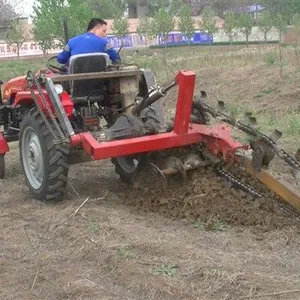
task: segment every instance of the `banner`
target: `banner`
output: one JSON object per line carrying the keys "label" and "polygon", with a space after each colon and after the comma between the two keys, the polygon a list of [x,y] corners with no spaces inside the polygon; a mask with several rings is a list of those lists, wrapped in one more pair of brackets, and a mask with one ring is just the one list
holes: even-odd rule
{"label": "banner", "polygon": [[213,43],[213,35],[203,32],[198,32],[196,31],[194,35],[190,40],[184,35],[180,32],[173,32],[169,33],[167,38],[165,42],[164,39],[162,35],[158,35],[158,43],[159,45],[163,45],[168,44],[166,45],[179,44],[188,44],[186,43],[195,44],[208,44]]}
{"label": "banner", "polygon": [[[22,45],[19,52],[20,57],[27,56],[43,55],[43,52],[39,45],[35,42],[26,42],[22,44]],[[0,58],[4,58],[17,57],[17,47],[14,45],[4,44],[0,44]],[[50,50],[49,49],[48,53],[52,53],[54,54],[61,50],[57,48],[55,48]]]}
{"label": "banner", "polygon": [[[137,34],[129,34],[122,38],[117,37],[114,35],[108,35],[107,38],[111,46],[116,49],[119,49],[124,42],[124,48],[130,48],[147,47],[151,45],[163,45],[164,43],[163,37],[159,35],[155,38],[148,37],[144,36],[140,36]],[[32,56],[39,55],[43,55],[43,52],[38,43],[34,42],[26,42],[22,44],[21,48],[19,53],[20,57]],[[0,58],[10,58],[17,57],[17,47],[14,45],[9,45],[5,43],[0,44]],[[190,42],[192,44],[196,44],[213,43],[213,36],[202,32],[196,32]],[[184,35],[179,32],[171,32],[168,36],[166,43],[169,44],[180,44],[187,43],[188,39]],[[63,50],[61,44],[58,40],[56,45],[60,45],[48,51],[49,54],[55,54]]]}

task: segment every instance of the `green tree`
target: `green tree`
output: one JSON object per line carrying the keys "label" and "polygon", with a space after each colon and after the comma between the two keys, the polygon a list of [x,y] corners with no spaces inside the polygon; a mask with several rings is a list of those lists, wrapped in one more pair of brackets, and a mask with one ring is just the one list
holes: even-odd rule
{"label": "green tree", "polygon": [[70,38],[78,34],[85,32],[88,20],[90,19],[91,13],[86,3],[79,0],[68,0],[67,4],[64,0],[36,0],[34,7],[34,12],[32,17],[33,23],[35,27],[42,27],[42,30],[36,29],[34,32],[35,38],[38,40],[44,40],[48,36],[50,41],[54,44],[54,40],[57,40],[64,44],[63,17],[67,16]]}
{"label": "green tree", "polygon": [[225,21],[223,29],[227,36],[228,36],[230,42],[230,46],[232,43],[234,34],[234,30],[236,29],[238,25],[237,24],[236,17],[234,13],[231,12],[227,14],[225,18]]}
{"label": "green tree", "polygon": [[156,15],[159,11],[160,10],[162,9],[166,11],[170,14],[173,15],[177,15],[179,11],[182,6],[183,2],[182,0],[150,0],[148,1],[147,1],[149,8],[149,14],[152,16]]}
{"label": "green tree", "polygon": [[282,37],[284,33],[286,33],[288,29],[288,25],[287,22],[281,14],[276,14],[274,18],[274,27],[278,30],[279,34],[279,38],[280,42],[282,41]]}
{"label": "green tree", "polygon": [[146,37],[146,41],[147,41],[147,37],[151,35],[152,22],[150,18],[145,16],[139,19],[139,23],[137,27],[137,34],[142,38],[143,36]]}
{"label": "green tree", "polygon": [[55,45],[55,35],[51,34],[49,36],[49,29],[46,24],[42,21],[38,20],[35,25],[33,29],[33,34],[35,38],[35,40],[39,45],[42,50],[44,55],[46,55],[50,49],[51,51]]}
{"label": "green tree", "polygon": [[114,19],[113,22],[113,31],[116,36],[122,39],[122,42],[124,42],[125,35],[126,36],[129,32],[129,22],[128,18],[125,17],[121,11],[120,13],[116,14]]}
{"label": "green tree", "polygon": [[161,34],[163,38],[164,43],[165,43],[169,33],[171,31],[174,29],[174,21],[172,15],[170,15],[167,11],[163,9],[159,9],[159,10],[155,15],[153,19],[151,29],[152,35],[157,35]]}
{"label": "green tree", "polygon": [[299,55],[298,50],[299,43],[300,27],[300,14],[296,13],[293,17],[291,22],[293,26],[293,30],[295,34],[295,39],[296,37],[295,43],[293,43],[294,48],[296,57],[297,58],[298,66],[300,61],[299,59]]}
{"label": "green tree", "polygon": [[273,26],[274,21],[272,16],[269,12],[265,11],[265,13],[264,11],[259,19],[258,24],[259,29],[263,32],[264,36],[264,40],[266,44],[267,42],[267,35],[269,31],[270,31]]}
{"label": "green tree", "polygon": [[288,27],[287,22],[281,14],[276,14],[274,18],[274,26],[279,32],[279,42],[280,40],[279,47],[279,51],[280,69],[280,75],[282,78],[283,74],[283,53],[281,45],[282,37],[283,34],[287,32]]}
{"label": "green tree", "polygon": [[251,15],[244,13],[245,14],[241,14],[238,18],[238,22],[237,23],[240,30],[245,36],[247,44],[247,47],[249,47],[249,36],[251,35],[253,26],[253,20]]}
{"label": "green tree", "polygon": [[11,21],[17,18],[18,16],[18,15],[15,10],[14,7],[16,7],[16,1],[14,0],[6,1],[8,0],[0,0],[0,26],[6,26],[10,25]]}
{"label": "green tree", "polygon": [[267,11],[271,13],[272,15],[276,15],[280,14],[283,20],[288,23],[290,22],[292,18],[295,13],[300,13],[300,1],[298,0],[263,0],[261,4],[265,6]]}
{"label": "green tree", "polygon": [[203,9],[202,14],[202,20],[199,25],[200,27],[210,34],[212,34],[212,35],[218,31],[215,20],[215,14],[212,8],[211,8],[207,6]]}
{"label": "green tree", "polygon": [[180,10],[178,27],[182,34],[188,39],[188,43],[190,44],[191,40],[193,37],[195,33],[195,23],[192,17],[192,12],[190,7],[186,5],[184,5]]}
{"label": "green tree", "polygon": [[23,26],[17,21],[13,21],[11,24],[11,27],[8,33],[7,39],[7,43],[12,46],[15,47],[17,55],[18,59],[20,55],[20,50],[22,45],[25,41],[26,40],[26,36],[24,32]]}
{"label": "green tree", "polygon": [[124,0],[87,0],[86,3],[90,10],[90,11],[94,13],[92,14],[98,16],[104,19],[112,19],[114,18],[117,11],[120,11],[125,12],[127,5],[128,1]]}
{"label": "green tree", "polygon": [[[208,7],[205,7],[202,12],[202,20],[199,24],[200,28],[201,28],[209,34],[213,36],[218,30],[215,20],[215,14],[212,8]],[[209,49],[210,55],[212,61],[212,57],[211,42],[210,40]]]}

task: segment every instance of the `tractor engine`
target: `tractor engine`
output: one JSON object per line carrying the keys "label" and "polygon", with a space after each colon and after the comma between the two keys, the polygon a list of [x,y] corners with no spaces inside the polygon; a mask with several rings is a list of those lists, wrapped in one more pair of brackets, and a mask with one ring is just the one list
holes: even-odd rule
{"label": "tractor engine", "polygon": [[[98,141],[122,139],[124,138],[141,136],[165,131],[162,104],[159,100],[137,112],[137,109],[151,93],[155,92],[156,82],[155,78],[152,72],[147,70],[140,71],[136,66],[121,66],[109,65],[104,69],[114,76],[106,78],[83,80],[75,80],[70,83],[70,95],[74,104],[74,112],[71,121],[73,128],[76,133],[90,131]],[[95,72],[94,68],[95,64],[91,62],[91,57],[83,57],[86,62],[84,66],[84,71]],[[76,63],[71,70],[76,73],[83,73],[81,68],[76,69]],[[99,72],[99,65],[96,71]]]}

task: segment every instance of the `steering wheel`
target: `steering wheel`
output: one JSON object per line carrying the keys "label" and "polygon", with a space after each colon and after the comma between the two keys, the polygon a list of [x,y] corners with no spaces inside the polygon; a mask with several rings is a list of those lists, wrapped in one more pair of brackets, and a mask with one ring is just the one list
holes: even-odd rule
{"label": "steering wheel", "polygon": [[46,64],[47,68],[53,72],[53,73],[64,74],[67,72],[67,67],[65,65],[57,66],[54,65],[50,62],[55,59],[56,59],[57,56],[53,56],[49,58]]}

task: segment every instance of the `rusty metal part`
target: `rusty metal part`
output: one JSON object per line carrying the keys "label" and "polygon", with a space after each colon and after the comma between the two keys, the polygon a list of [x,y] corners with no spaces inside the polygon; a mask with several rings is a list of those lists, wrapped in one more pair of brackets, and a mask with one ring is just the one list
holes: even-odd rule
{"label": "rusty metal part", "polygon": [[282,132],[276,129],[275,129],[271,136],[269,137],[275,142],[273,143],[277,143],[277,142],[282,136]]}
{"label": "rusty metal part", "polygon": [[158,165],[151,162],[150,165],[155,172],[161,177],[162,183],[163,188],[167,188],[168,184],[167,176],[179,174],[181,174],[183,181],[187,181],[187,171],[193,170],[198,168],[207,166],[208,165],[207,161],[203,161],[199,156],[194,153],[190,153],[183,159],[183,163],[179,158],[172,156],[170,157],[165,160]]}
{"label": "rusty metal part", "polygon": [[258,179],[266,186],[271,190],[281,197],[284,200],[289,203],[293,206],[298,209],[300,209],[300,191],[295,188],[288,183],[282,180],[278,179],[268,172],[264,170],[257,171],[253,168],[252,163],[252,162],[249,158],[245,157],[241,157],[241,165],[252,175]]}
{"label": "rusty metal part", "polygon": [[262,167],[269,167],[270,162],[274,159],[275,155],[275,151],[263,140],[259,140],[255,142],[250,142],[251,148],[253,149],[252,158],[252,164],[254,168],[256,171],[260,171]]}
{"label": "rusty metal part", "polygon": [[252,127],[254,127],[257,123],[257,121],[255,117],[253,117],[251,112],[246,112],[244,116],[244,120],[246,124]]}

